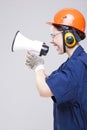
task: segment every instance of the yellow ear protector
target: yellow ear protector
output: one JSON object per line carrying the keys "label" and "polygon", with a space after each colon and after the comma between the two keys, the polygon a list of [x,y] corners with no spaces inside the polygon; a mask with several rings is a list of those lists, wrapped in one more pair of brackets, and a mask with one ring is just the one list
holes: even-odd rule
{"label": "yellow ear protector", "polygon": [[67,47],[71,48],[75,46],[76,44],[76,39],[74,35],[72,34],[74,33],[69,32],[65,32],[64,38],[64,42]]}

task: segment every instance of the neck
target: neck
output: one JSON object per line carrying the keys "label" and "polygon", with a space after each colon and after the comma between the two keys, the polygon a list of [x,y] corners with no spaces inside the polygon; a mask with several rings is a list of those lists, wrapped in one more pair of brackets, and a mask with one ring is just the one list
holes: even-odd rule
{"label": "neck", "polygon": [[71,57],[76,49],[79,45],[78,43],[75,47],[71,48],[66,47],[66,54],[67,52],[69,59]]}

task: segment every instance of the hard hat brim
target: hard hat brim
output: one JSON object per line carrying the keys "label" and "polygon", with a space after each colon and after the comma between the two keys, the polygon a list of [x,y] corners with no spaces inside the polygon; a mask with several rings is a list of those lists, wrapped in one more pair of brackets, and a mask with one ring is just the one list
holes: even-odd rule
{"label": "hard hat brim", "polygon": [[51,25],[56,24],[53,22],[46,22],[46,24]]}

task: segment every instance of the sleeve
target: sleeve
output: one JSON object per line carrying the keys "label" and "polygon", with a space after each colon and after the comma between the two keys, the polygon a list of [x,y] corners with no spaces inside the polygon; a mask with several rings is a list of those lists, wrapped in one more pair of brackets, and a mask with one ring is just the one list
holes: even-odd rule
{"label": "sleeve", "polygon": [[[75,76],[77,76],[76,73],[78,73],[78,69],[77,68],[73,67],[75,68],[71,67],[74,65],[70,65],[66,67],[59,71],[55,71],[57,72],[50,75],[50,76],[46,78],[46,82],[51,90],[53,94],[53,95],[55,98],[58,104],[73,100],[75,98],[76,90],[77,83],[78,81],[77,82],[78,78]],[[76,71],[74,70],[76,69]]]}

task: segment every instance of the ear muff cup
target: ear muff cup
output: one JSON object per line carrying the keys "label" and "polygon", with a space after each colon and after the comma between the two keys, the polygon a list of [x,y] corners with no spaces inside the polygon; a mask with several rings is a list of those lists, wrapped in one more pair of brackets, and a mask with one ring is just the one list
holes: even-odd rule
{"label": "ear muff cup", "polygon": [[64,40],[66,46],[70,48],[74,47],[76,44],[76,39],[74,35],[70,32],[66,32],[68,33],[65,33]]}

